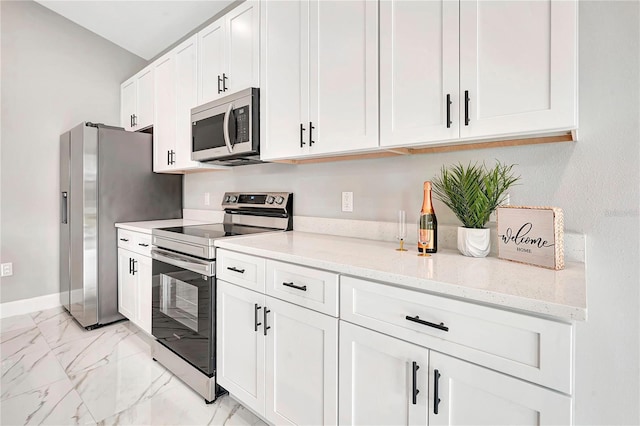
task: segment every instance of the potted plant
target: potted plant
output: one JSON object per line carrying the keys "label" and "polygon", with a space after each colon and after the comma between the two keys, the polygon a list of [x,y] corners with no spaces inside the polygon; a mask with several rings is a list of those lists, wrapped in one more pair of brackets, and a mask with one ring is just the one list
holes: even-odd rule
{"label": "potted plant", "polygon": [[463,255],[475,257],[484,257],[489,253],[490,245],[490,230],[484,226],[489,220],[491,214],[497,207],[503,203],[507,195],[507,190],[521,178],[514,175],[512,171],[514,165],[503,165],[499,162],[492,168],[487,168],[486,165],[470,164],[466,166],[460,164],[447,167],[443,166],[439,175],[433,181],[433,191],[436,197],[452,210],[464,226],[458,228],[458,249]]}

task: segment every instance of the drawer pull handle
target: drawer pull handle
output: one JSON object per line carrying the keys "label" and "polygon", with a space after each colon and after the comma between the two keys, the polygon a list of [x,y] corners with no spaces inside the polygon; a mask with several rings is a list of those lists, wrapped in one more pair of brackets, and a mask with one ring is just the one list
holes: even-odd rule
{"label": "drawer pull handle", "polygon": [[422,320],[417,316],[413,317],[409,316],[405,316],[406,320],[431,327],[447,332],[450,331],[448,327],[444,326],[444,323],[437,324]]}
{"label": "drawer pull handle", "polygon": [[417,405],[417,396],[420,391],[417,388],[417,371],[420,367],[417,364],[417,362],[413,361],[412,366],[413,389],[412,392],[412,401],[413,405]]}
{"label": "drawer pull handle", "polygon": [[150,244],[142,243],[138,243],[138,245],[144,247],[148,247],[149,245]]}
{"label": "drawer pull handle", "polygon": [[283,282],[282,285],[288,287],[303,291],[307,291],[307,287],[306,285],[300,286],[295,285],[293,282]]}
{"label": "drawer pull handle", "polygon": [[439,404],[441,401],[438,395],[439,395],[439,379],[441,375],[437,369],[435,369],[434,372],[434,414],[438,415],[438,408]]}
{"label": "drawer pull handle", "polygon": [[258,326],[262,325],[262,323],[259,323],[258,320],[258,311],[263,308],[256,303],[255,305],[254,303],[254,331],[257,332],[258,330]]}
{"label": "drawer pull handle", "polygon": [[245,271],[245,269],[238,269],[234,267],[227,267],[228,270],[239,273],[243,274]]}
{"label": "drawer pull handle", "polygon": [[264,332],[264,336],[267,336],[267,330],[271,328],[271,327],[267,325],[267,315],[272,311],[268,310],[265,306],[263,313],[264,314],[263,319],[264,324],[263,328]]}
{"label": "drawer pull handle", "polygon": [[120,238],[120,241],[127,242],[130,240],[125,238]]}

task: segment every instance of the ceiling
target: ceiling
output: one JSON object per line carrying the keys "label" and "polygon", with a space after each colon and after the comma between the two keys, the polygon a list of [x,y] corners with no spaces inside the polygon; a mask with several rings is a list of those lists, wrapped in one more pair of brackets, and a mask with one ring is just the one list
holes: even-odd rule
{"label": "ceiling", "polygon": [[127,0],[87,1],[69,0],[65,1],[35,0],[40,4],[146,60],[151,59],[184,36],[231,4],[235,0],[177,1],[133,1]]}

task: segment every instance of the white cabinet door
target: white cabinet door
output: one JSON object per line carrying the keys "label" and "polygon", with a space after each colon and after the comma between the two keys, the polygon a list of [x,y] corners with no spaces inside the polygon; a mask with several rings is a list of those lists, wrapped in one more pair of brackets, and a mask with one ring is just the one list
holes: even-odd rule
{"label": "white cabinet door", "polygon": [[[576,126],[576,74],[577,2],[572,0],[566,1],[548,0],[496,1],[462,0],[460,4],[460,94],[461,138],[565,129]],[[465,93],[469,100],[465,102]]]}
{"label": "white cabinet door", "polygon": [[270,297],[266,297],[267,314],[264,320],[268,327],[266,333],[266,418],[275,424],[302,425],[337,425],[338,319],[331,317]]}
{"label": "white cabinet door", "polygon": [[197,166],[197,162],[191,160],[191,109],[197,105],[197,46],[198,38],[194,35],[180,45],[174,50],[175,56],[176,95],[175,112],[174,120],[176,129],[173,161],[172,165],[174,169],[180,169]]}
{"label": "white cabinet door", "polygon": [[434,426],[471,424],[478,425],[572,425],[572,405],[570,397],[464,361],[432,351],[430,355],[429,382],[432,386],[429,393],[429,424]]}
{"label": "white cabinet door", "polygon": [[311,153],[336,153],[378,147],[378,3],[366,0],[342,1],[311,1],[309,42],[310,50],[310,121],[315,128],[309,127],[310,136]]}
{"label": "white cabinet door", "polygon": [[198,33],[198,104],[205,103],[218,98],[224,95],[222,82],[224,72],[226,75],[225,62],[225,31],[224,18],[220,18]]}
{"label": "white cabinet door", "polygon": [[136,111],[136,81],[135,77],[133,77],[121,84],[121,125],[126,131],[131,131],[133,127],[133,116]]}
{"label": "white cabinet door", "polygon": [[133,261],[136,254],[124,249],[118,249],[118,311],[133,322],[137,320],[138,293],[136,279],[132,272],[133,270]]}
{"label": "white cabinet door", "polygon": [[171,170],[171,152],[175,144],[176,132],[176,89],[175,56],[172,54],[167,54],[155,62],[153,66],[155,75],[155,121],[153,137],[154,153],[154,172],[164,171]]}
{"label": "white cabinet door", "polygon": [[135,264],[137,287],[137,317],[136,324],[144,331],[150,335],[152,332],[152,258],[145,256],[137,255],[135,259],[136,263]]}
{"label": "white cabinet door", "polygon": [[259,69],[260,45],[259,34],[260,12],[260,2],[253,0],[248,0],[225,15],[225,23],[226,75],[227,79],[223,84],[226,93],[231,93],[251,87],[259,87]]}
{"label": "white cabinet door", "polygon": [[135,130],[143,129],[152,125],[154,116],[154,76],[152,67],[147,67],[137,75],[137,109],[136,116],[134,120],[134,126]]}
{"label": "white cabinet door", "polygon": [[299,156],[308,153],[309,129],[309,52],[308,48],[309,26],[309,0],[299,1],[272,1],[263,3],[261,14],[261,109],[261,158],[267,160]]}
{"label": "white cabinet door", "polygon": [[380,0],[380,146],[416,144],[459,138],[458,112],[459,108],[459,2],[447,0],[425,1],[401,0]]}
{"label": "white cabinet door", "polygon": [[340,399],[339,403],[340,411],[339,424],[347,425],[427,425],[428,413],[428,392],[429,350],[340,320]]}
{"label": "white cabinet door", "polygon": [[218,280],[217,285],[217,318],[216,322],[217,344],[217,382],[245,405],[259,414],[264,414],[265,398],[265,341],[262,327],[265,296],[261,294]]}

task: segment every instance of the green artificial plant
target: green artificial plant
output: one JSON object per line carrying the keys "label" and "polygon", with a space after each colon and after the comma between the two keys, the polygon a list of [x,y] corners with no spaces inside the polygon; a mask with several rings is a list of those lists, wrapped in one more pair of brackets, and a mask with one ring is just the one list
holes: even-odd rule
{"label": "green artificial plant", "polygon": [[521,176],[514,176],[512,170],[514,165],[507,166],[497,162],[494,168],[487,168],[484,164],[480,165],[471,163],[467,166],[460,164],[447,167],[443,166],[439,175],[433,181],[433,191],[436,197],[452,210],[466,228],[484,228],[494,210],[505,201],[507,195],[506,191],[519,180]]}

